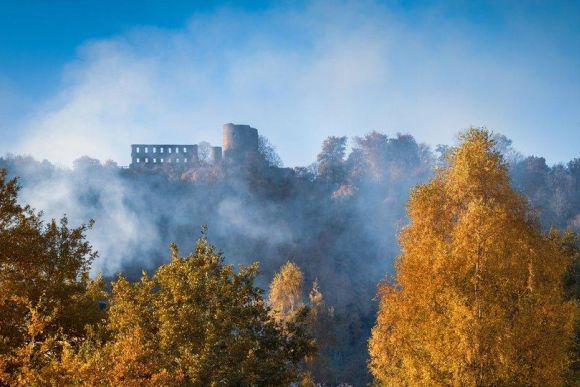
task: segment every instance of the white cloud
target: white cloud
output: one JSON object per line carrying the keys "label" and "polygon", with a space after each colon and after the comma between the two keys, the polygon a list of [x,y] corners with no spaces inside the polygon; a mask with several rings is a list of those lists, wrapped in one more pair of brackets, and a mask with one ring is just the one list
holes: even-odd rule
{"label": "white cloud", "polygon": [[[359,135],[371,130],[412,132],[419,140],[433,144],[452,142],[456,131],[471,125],[485,125],[503,132],[516,140],[516,146],[525,145],[525,131],[543,129],[553,100],[537,102],[538,95],[549,95],[550,85],[534,76],[534,69],[542,64],[524,62],[498,42],[496,47],[479,42],[471,33],[474,28],[463,23],[446,23],[427,12],[415,21],[403,20],[386,8],[371,2],[343,2],[334,4],[314,3],[305,7],[278,8],[251,14],[235,11],[224,11],[194,16],[182,30],[137,29],[123,36],[88,43],[79,50],[78,60],[66,67],[63,87],[28,123],[20,151],[66,164],[84,154],[101,159],[111,158],[128,164],[130,142],[221,142],[221,125],[226,122],[248,123],[258,128],[276,146],[286,165],[306,164],[313,160],[323,138],[329,135]],[[531,103],[535,108],[535,115],[527,111]],[[573,100],[579,93],[570,91]]]}

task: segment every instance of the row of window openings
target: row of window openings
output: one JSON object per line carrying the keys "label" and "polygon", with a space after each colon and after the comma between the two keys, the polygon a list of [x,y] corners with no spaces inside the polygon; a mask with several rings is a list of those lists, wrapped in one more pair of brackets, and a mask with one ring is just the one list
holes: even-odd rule
{"label": "row of window openings", "polygon": [[[153,158],[152,161],[153,163],[157,163],[158,161],[158,159],[157,158]],[[145,158],[143,162],[145,163],[149,163],[149,158]],[[141,161],[141,159],[140,158],[136,158],[136,163],[140,163]],[[163,163],[165,159],[161,158],[159,159],[159,163]],[[184,163],[187,163],[189,159],[185,158],[183,160]],[[178,159],[175,159],[176,164],[177,163],[181,162],[180,161],[179,157]],[[167,159],[167,163],[171,163],[171,159]]]}
{"label": "row of window openings", "polygon": [[[145,153],[149,153],[149,147],[144,147],[144,149]],[[153,147],[152,149],[153,153],[157,153],[157,147]],[[160,153],[164,153],[164,149],[166,149],[162,147],[159,148],[160,152]],[[140,147],[136,147],[136,153],[140,153]],[[179,147],[175,147],[175,153],[179,153]],[[183,147],[183,153],[187,153],[187,148]],[[172,149],[174,148],[167,148],[168,149],[168,153],[172,153]]]}

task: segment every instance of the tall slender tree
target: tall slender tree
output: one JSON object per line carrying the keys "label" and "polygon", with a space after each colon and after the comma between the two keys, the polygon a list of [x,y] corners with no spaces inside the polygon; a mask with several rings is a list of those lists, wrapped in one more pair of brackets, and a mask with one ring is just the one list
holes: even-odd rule
{"label": "tall slender tree", "polygon": [[506,164],[494,143],[493,135],[490,131],[471,128],[460,136],[460,145],[448,153],[448,161],[427,184],[418,186],[412,193],[408,205],[409,224],[400,234],[401,254],[397,259],[395,280],[380,287],[380,311],[369,343],[371,371],[380,385],[562,385],[568,369],[577,308],[575,301],[564,298],[563,277],[570,263],[570,255],[565,252],[560,242],[542,232],[536,217],[523,197],[511,188]]}
{"label": "tall slender tree", "polygon": [[271,313],[278,321],[291,321],[305,306],[303,295],[303,274],[299,267],[294,262],[287,262],[274,277],[270,285],[269,294],[269,304],[272,309]]}
{"label": "tall slender tree", "polygon": [[310,310],[308,318],[309,329],[316,342],[318,351],[316,355],[308,357],[306,363],[306,368],[315,380],[320,382],[336,384],[336,373],[333,367],[331,350],[336,342],[334,314],[334,307],[326,307],[323,295],[319,287],[317,279],[315,280],[309,294],[309,304]]}

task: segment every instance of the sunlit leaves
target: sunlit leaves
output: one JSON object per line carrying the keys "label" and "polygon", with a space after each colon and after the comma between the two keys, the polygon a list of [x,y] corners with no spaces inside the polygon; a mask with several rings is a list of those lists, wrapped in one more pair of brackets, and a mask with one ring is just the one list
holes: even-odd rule
{"label": "sunlit leaves", "polygon": [[564,298],[562,279],[570,263],[570,256],[554,238],[543,234],[524,198],[511,189],[506,165],[496,148],[493,135],[485,130],[470,129],[461,136],[461,145],[448,153],[448,162],[429,183],[416,187],[407,205],[410,223],[400,234],[402,253],[397,262],[397,274],[393,283],[382,285],[380,310],[369,346],[371,357],[370,367],[378,383],[386,385],[561,385],[565,379],[570,362],[569,351],[571,347],[576,309],[575,303]]}

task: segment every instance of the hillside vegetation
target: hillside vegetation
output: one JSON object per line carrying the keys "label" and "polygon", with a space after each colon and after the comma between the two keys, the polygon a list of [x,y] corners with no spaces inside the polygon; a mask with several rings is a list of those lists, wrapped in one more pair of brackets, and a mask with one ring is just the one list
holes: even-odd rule
{"label": "hillside vegetation", "polygon": [[[504,136],[474,128],[463,134],[457,147],[438,147],[436,152],[407,135],[390,136],[375,132],[353,140],[349,151],[346,137],[328,137],[313,165],[283,171],[272,147],[262,148],[262,162],[231,170],[202,165],[179,174],[172,171],[135,171],[83,157],[70,170],[16,155],[0,161],[0,219],[0,380],[9,385],[49,384],[124,385],[287,385],[293,382],[364,385],[372,380],[387,385],[573,385],[577,367],[577,320],[579,239],[574,233],[580,230],[580,159],[549,167],[543,158],[519,155]],[[198,237],[199,225],[208,225]],[[43,214],[22,203],[44,210]]]}

